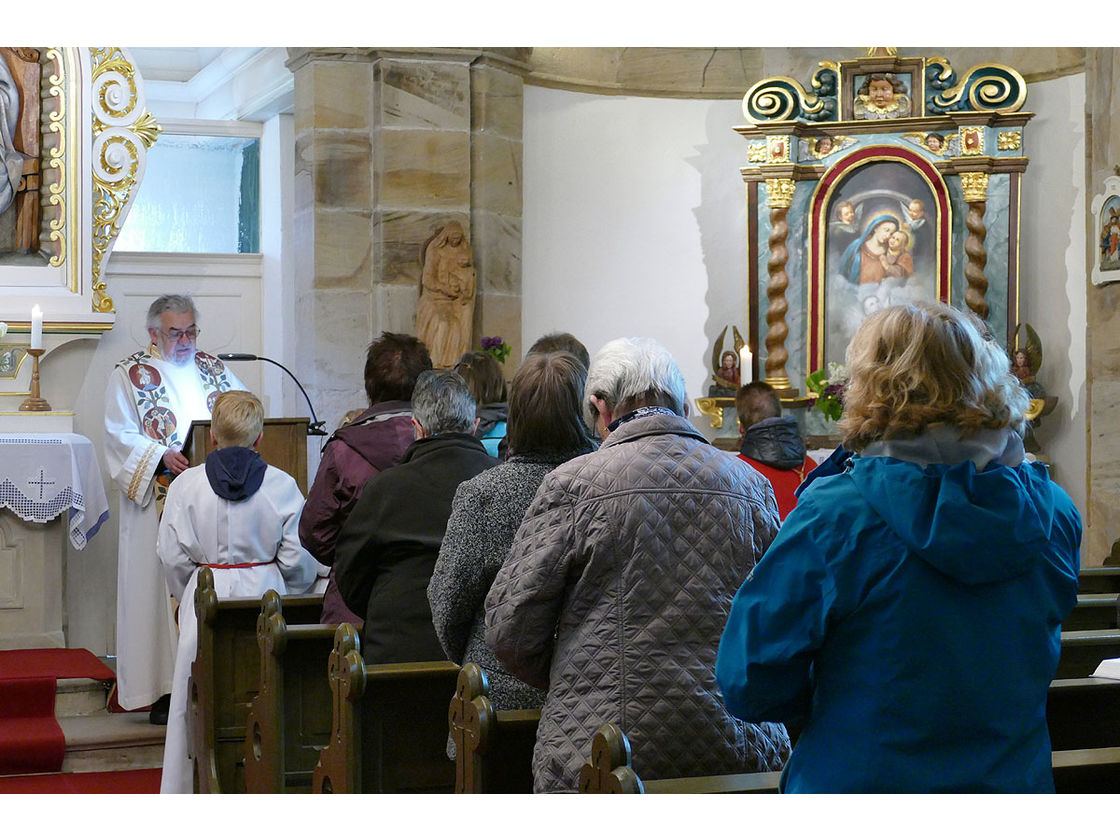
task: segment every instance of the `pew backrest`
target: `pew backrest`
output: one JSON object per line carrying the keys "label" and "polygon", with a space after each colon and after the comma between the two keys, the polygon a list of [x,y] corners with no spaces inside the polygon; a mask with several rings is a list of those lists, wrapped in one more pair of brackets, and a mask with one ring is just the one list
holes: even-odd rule
{"label": "pew backrest", "polygon": [[1120,614],[1120,596],[1115,593],[1084,593],[1078,595],[1077,604],[1061,626],[1063,631],[1094,629],[1117,629],[1118,612]]}
{"label": "pew backrest", "polygon": [[327,667],[337,626],[320,624],[288,624],[283,614],[280,595],[270,589],[262,598],[257,624],[257,638],[260,660],[259,688],[247,714],[244,750],[246,793],[309,792],[320,749],[329,741],[331,722],[331,694]]}
{"label": "pew backrest", "polygon": [[360,654],[358,635],[352,626],[345,622],[338,627],[328,667],[332,693],[332,727],[329,742],[322,750],[314,773],[313,793],[365,793],[450,792],[454,789],[455,765],[447,754],[448,729],[447,720],[448,700],[453,696],[459,667],[448,661],[365,665]]}
{"label": "pew backrest", "polygon": [[1120,593],[1120,566],[1101,566],[1099,567],[1086,567],[1081,569],[1078,576],[1079,592],[1084,594],[1093,593]]}
{"label": "pew backrest", "polygon": [[1120,657],[1120,629],[1106,629],[1061,631],[1061,652],[1055,679],[1081,678],[1090,676],[1103,659]]}

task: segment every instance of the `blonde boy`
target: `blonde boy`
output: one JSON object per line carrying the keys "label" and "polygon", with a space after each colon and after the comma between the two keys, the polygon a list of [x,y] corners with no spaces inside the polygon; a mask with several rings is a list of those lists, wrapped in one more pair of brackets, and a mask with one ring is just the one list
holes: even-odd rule
{"label": "blonde boy", "polygon": [[161,792],[193,792],[193,767],[187,755],[186,711],[187,679],[197,649],[197,628],[193,605],[198,568],[211,567],[218,598],[259,597],[271,588],[282,594],[306,592],[316,582],[317,562],[299,545],[298,524],[304,499],[293,477],[263,461],[257,451],[263,428],[263,409],[259,398],[246,391],[228,391],[218,396],[212,411],[211,436],[218,448],[208,455],[203,465],[184,470],[170,485],[159,529],[157,549],[171,591],[180,603],[179,623],[180,628],[166,738]]}

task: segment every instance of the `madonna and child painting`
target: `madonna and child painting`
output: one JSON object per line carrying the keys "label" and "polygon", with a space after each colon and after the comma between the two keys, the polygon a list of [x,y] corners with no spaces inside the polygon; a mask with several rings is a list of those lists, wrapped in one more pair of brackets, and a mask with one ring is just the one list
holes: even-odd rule
{"label": "madonna and child painting", "polygon": [[869,315],[892,304],[937,299],[936,205],[929,185],[918,172],[899,162],[883,161],[861,167],[842,182],[829,201],[826,240],[826,304],[827,320],[825,358],[832,361],[843,361],[845,349],[862,321]]}

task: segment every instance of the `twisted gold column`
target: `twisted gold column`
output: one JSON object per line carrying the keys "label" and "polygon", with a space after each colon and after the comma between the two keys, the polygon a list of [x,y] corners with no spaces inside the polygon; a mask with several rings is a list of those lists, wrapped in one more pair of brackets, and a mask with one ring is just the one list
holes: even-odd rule
{"label": "twisted gold column", "polygon": [[781,178],[766,180],[770,213],[769,258],[767,266],[769,277],[767,288],[768,308],[766,317],[768,328],[765,340],[767,355],[765,362],[765,380],[782,396],[794,393],[786,369],[789,354],[785,346],[788,335],[788,327],[786,321],[788,306],[785,295],[790,281],[785,269],[789,254],[786,244],[789,228],[786,219],[793,195],[795,183],[792,179]]}
{"label": "twisted gold column", "polygon": [[967,259],[965,274],[967,285],[965,300],[969,308],[981,319],[987,319],[989,312],[989,306],[986,300],[988,282],[984,273],[987,257],[985,244],[986,230],[983,220],[986,207],[986,196],[989,178],[988,173],[962,173],[963,196],[968,203],[968,209],[965,222],[968,233],[965,244]]}

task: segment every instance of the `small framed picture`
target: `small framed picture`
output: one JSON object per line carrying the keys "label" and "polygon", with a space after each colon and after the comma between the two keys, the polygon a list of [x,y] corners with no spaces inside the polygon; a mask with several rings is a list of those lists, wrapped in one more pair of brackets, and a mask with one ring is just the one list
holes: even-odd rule
{"label": "small framed picture", "polygon": [[1105,181],[1104,192],[1095,197],[1091,206],[1093,215],[1096,220],[1096,253],[1091,278],[1095,286],[1120,281],[1120,176],[1109,176]]}

